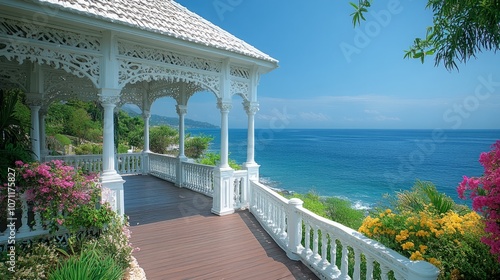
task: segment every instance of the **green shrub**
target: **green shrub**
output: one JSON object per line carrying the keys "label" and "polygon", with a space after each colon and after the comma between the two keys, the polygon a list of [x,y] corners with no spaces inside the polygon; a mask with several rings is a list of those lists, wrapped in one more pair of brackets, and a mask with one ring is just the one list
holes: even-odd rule
{"label": "green shrub", "polygon": [[1,279],[17,280],[32,279],[43,280],[47,279],[49,272],[55,270],[61,258],[57,251],[56,246],[52,244],[48,245],[43,243],[38,243],[31,246],[22,247],[17,245],[16,250],[16,265],[14,274],[8,270],[8,264],[6,264],[7,258],[6,253],[3,253],[0,257],[0,271]]}
{"label": "green shrub", "polygon": [[72,143],[70,139],[66,136],[61,134],[57,134],[54,136],[57,141],[58,141],[63,145],[70,145]]}
{"label": "green shrub", "polygon": [[50,280],[100,280],[104,279],[109,280],[120,280],[123,276],[124,270],[118,266],[111,256],[103,255],[99,250],[93,249],[95,250],[86,250],[81,252],[80,256],[73,256],[64,262],[53,272],[52,272],[48,278]]}
{"label": "green shrub", "polygon": [[101,154],[103,153],[103,149],[102,145],[98,144],[90,143],[84,143],[86,144],[77,145],[79,146],[75,147],[75,154],[78,155],[84,155],[97,154]]}

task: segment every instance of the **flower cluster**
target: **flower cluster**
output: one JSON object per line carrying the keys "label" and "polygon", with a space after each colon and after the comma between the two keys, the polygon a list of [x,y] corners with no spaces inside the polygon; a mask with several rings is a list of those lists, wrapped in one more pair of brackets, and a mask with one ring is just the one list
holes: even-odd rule
{"label": "flower cluster", "polygon": [[485,152],[480,155],[479,161],[484,168],[484,173],[482,177],[470,177],[464,176],[463,180],[458,186],[457,191],[460,198],[464,199],[468,198],[472,199],[472,206],[474,210],[482,213],[485,219],[486,226],[485,230],[487,234],[482,238],[482,242],[486,244],[490,247],[491,253],[497,255],[500,263],[500,139],[492,147],[491,152]]}
{"label": "flower cluster", "polygon": [[475,212],[471,212],[461,215],[453,211],[449,211],[444,214],[437,214],[426,208],[425,210],[418,212],[407,211],[399,214],[394,214],[389,208],[375,217],[367,216],[358,231],[373,239],[377,240],[412,260],[425,260],[441,268],[442,260],[440,256],[433,253],[445,240],[460,240],[464,234],[477,234],[481,233],[482,227],[481,217]]}
{"label": "flower cluster", "polygon": [[60,226],[64,224],[65,218],[79,207],[91,203],[91,199],[100,193],[100,186],[96,175],[85,175],[80,172],[75,171],[73,167],[66,165],[61,160],[52,160],[54,161],[44,163],[34,162],[36,163],[26,164],[20,161],[16,161],[17,173],[20,175],[18,188],[19,193],[23,193],[26,199],[33,207],[33,211],[41,213],[42,218],[51,230],[57,230]]}

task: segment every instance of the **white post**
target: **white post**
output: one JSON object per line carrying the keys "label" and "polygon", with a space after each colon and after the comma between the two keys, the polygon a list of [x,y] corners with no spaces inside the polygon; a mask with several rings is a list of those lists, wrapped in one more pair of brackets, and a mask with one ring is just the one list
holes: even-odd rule
{"label": "white post", "polygon": [[40,141],[40,153],[42,161],[48,154],[48,151],[46,143],[45,118],[46,120],[46,110],[40,110],[39,115],[40,113],[39,117]]}
{"label": "white post", "polygon": [[41,159],[40,154],[40,144],[39,140],[40,136],[39,123],[39,111],[41,107],[42,106],[36,105],[30,105],[31,113],[31,128],[30,132],[31,139],[31,143],[33,155],[34,160],[39,160]]}
{"label": "white post", "polygon": [[178,165],[176,177],[176,184],[178,187],[182,187],[183,181],[183,174],[182,163],[186,161],[187,161],[187,157],[185,155],[185,116],[187,113],[187,106],[185,105],[176,105],[177,115],[178,113],[179,119],[179,146]]}
{"label": "white post", "polygon": [[149,143],[150,145],[149,136],[149,125],[150,115],[151,117],[150,111],[145,110],[143,111],[144,129],[144,145],[142,154],[143,168],[142,174],[145,175],[149,173],[149,157],[148,155],[150,151],[150,148]]}
{"label": "white post", "polygon": [[221,160],[219,165],[214,170],[214,189],[212,213],[219,215],[225,215],[234,213],[234,209],[233,205],[234,199],[234,189],[232,180],[234,171],[229,165],[228,157],[229,151],[228,146],[228,113],[231,108],[231,103],[219,101],[218,106],[221,112]]}
{"label": "white post", "polygon": [[103,171],[101,177],[103,187],[108,188],[116,194],[116,200],[115,211],[121,215],[124,215],[123,183],[125,182],[115,169],[114,132],[114,109],[119,101],[119,90],[109,89],[102,89],[100,96],[101,105],[103,106],[104,110],[103,158]]}
{"label": "white post", "polygon": [[302,227],[302,222],[297,212],[301,209],[303,205],[303,201],[297,198],[291,198],[288,203],[288,213],[287,232],[289,240],[288,245],[287,255],[290,259],[295,260],[299,260],[300,258],[298,251],[301,245],[302,231],[301,233]]}
{"label": "white post", "polygon": [[232,107],[231,103],[219,101],[218,104],[218,108],[220,109],[221,115],[221,151],[220,168],[230,168],[228,162],[229,162],[228,155],[229,157],[229,153],[228,126],[228,114],[230,110]]}

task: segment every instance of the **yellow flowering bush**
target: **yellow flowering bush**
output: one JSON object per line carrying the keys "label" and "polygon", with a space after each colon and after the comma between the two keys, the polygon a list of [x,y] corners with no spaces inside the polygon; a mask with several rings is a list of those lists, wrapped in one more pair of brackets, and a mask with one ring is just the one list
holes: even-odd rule
{"label": "yellow flowering bush", "polygon": [[417,181],[413,189],[397,193],[395,197],[385,196],[390,205],[374,210],[366,217],[358,231],[370,238],[378,241],[388,247],[414,261],[423,260],[431,263],[440,269],[439,279],[500,279],[500,265],[489,251],[489,247],[481,242],[481,237],[485,235],[485,224],[482,217],[465,206],[456,204],[452,199],[438,192],[433,184],[428,182]]}
{"label": "yellow flowering bush", "polygon": [[[481,217],[476,212],[458,213],[452,210],[441,214],[434,212],[431,205],[427,205],[420,211],[403,211],[399,213],[395,213],[390,209],[381,210],[366,217],[358,231],[370,238],[377,240],[386,246],[413,260],[426,260],[441,270],[440,279],[449,279],[453,271],[458,269],[460,275],[466,279],[481,279],[481,275],[500,275],[499,265],[495,265],[494,259],[488,252],[488,248],[480,242],[480,238],[484,233],[484,224]],[[471,273],[479,273],[480,275],[471,275]]]}

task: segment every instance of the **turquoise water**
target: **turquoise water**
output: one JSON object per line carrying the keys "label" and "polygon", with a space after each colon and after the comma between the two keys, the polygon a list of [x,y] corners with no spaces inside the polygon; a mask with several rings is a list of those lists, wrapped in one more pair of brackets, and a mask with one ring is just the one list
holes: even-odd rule
{"label": "turquoise water", "polygon": [[[456,191],[457,186],[461,181],[463,176],[481,176],[483,167],[477,161],[481,152],[490,150],[490,146],[500,137],[500,130],[344,130],[287,129],[283,130],[255,130],[256,144],[255,161],[261,165],[260,172],[261,180],[272,187],[303,193],[313,189],[323,196],[335,196],[349,199],[358,208],[373,207],[381,198],[383,194],[411,188],[417,179],[433,182],[440,191],[459,201]],[[240,163],[246,161],[246,129],[231,129],[229,133],[230,147],[230,157]],[[220,133],[219,129],[201,130],[189,130],[194,135],[201,133],[214,136],[214,140],[210,149],[217,152],[220,148]]]}

